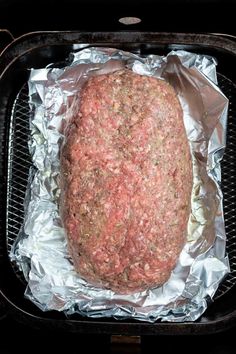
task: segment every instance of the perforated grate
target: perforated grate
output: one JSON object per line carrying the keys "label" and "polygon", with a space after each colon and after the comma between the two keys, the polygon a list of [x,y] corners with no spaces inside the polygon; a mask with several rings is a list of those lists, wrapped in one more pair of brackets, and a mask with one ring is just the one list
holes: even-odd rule
{"label": "perforated grate", "polygon": [[227,239],[226,250],[228,254],[231,270],[219,287],[215,295],[215,298],[221,296],[233,286],[236,282],[236,185],[235,181],[236,171],[236,86],[228,79],[221,75],[219,75],[219,85],[223,92],[229,98],[229,107],[227,133],[227,142],[226,149],[222,163],[222,188],[224,199],[224,210],[225,226]]}
{"label": "perforated grate", "polygon": [[[8,193],[7,216],[7,237],[8,251],[10,251],[13,243],[16,238],[23,223],[24,217],[24,201],[30,168],[32,164],[28,149],[29,129],[29,116],[28,93],[27,85],[24,85],[16,98],[13,108],[11,117],[9,137],[8,174]],[[227,146],[222,165],[222,188],[224,196],[224,207],[225,223],[227,238],[227,251],[231,267],[231,272],[222,283],[216,293],[215,298],[222,296],[227,291],[236,283],[236,188],[235,181],[236,169],[236,87],[230,80],[219,74],[219,85],[230,101],[227,137]],[[13,265],[16,274],[24,282],[23,274]]]}
{"label": "perforated grate", "polygon": [[[28,86],[24,85],[17,96],[13,106],[11,117],[9,133],[8,165],[7,188],[7,210],[6,231],[8,251],[9,253],[24,221],[24,203],[26,190],[28,182],[29,170],[32,163],[28,148],[28,143],[30,131],[29,130],[29,115],[30,111],[28,101]],[[24,282],[25,282],[23,274],[16,265],[12,264],[12,265],[17,276]]]}

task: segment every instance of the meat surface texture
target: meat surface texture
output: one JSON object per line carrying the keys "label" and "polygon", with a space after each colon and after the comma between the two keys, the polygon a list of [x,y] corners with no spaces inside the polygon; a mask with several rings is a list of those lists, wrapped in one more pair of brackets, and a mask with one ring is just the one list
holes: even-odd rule
{"label": "meat surface texture", "polygon": [[190,152],[183,121],[183,113],[174,89],[163,80],[137,74],[126,69],[107,74],[91,77],[82,89],[78,102],[74,102],[74,114],[65,132],[65,141],[61,150],[61,214],[64,227],[68,238],[69,250],[76,270],[80,276],[95,286],[106,288],[122,294],[127,294],[141,291],[161,285],[168,280],[186,240],[192,185],[192,165]]}

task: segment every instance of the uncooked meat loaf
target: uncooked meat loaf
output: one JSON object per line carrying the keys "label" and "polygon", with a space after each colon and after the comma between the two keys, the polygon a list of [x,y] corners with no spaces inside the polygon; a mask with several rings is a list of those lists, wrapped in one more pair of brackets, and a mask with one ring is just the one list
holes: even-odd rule
{"label": "uncooked meat loaf", "polygon": [[186,240],[192,187],[192,167],[190,151],[183,122],[183,113],[174,89],[163,80],[137,74],[127,69],[108,74],[93,76],[85,84],[78,99],[74,104],[73,116],[65,131],[65,141],[61,149],[61,200],[60,205],[62,220],[68,239],[69,250],[76,270],[80,276],[95,286],[110,289],[118,293],[128,294],[159,286],[168,280]]}

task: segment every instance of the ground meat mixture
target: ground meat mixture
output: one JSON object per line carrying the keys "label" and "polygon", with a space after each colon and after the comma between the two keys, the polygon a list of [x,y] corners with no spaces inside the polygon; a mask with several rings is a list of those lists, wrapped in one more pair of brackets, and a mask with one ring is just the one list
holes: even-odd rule
{"label": "ground meat mixture", "polygon": [[91,77],[83,88],[72,120],[65,133],[65,142],[61,151],[62,184],[61,205],[62,220],[68,237],[69,248],[76,270],[82,278],[97,286],[111,289],[118,293],[132,293],[161,285],[168,280],[186,240],[187,224],[189,218],[192,183],[192,168],[189,147],[183,122],[182,110],[173,88],[165,81],[151,77],[142,76],[128,70],[121,70],[109,74]]}

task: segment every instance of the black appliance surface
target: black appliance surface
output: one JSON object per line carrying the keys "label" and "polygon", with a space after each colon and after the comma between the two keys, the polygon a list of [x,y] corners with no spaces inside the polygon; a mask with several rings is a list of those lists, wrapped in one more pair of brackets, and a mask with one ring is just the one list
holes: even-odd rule
{"label": "black appliance surface", "polygon": [[236,33],[235,22],[235,0],[66,0],[59,1],[55,0],[37,0],[37,7],[32,0],[0,0],[0,27],[10,29],[15,36],[32,31],[53,30],[106,31],[116,31],[128,29],[119,23],[118,18],[126,16],[134,16],[142,18],[142,22],[137,25],[132,25],[129,29],[143,31],[190,32],[207,32]]}
{"label": "black appliance surface", "polygon": [[[22,151],[20,146],[26,133],[25,127],[21,127],[19,114],[12,115],[12,105],[27,79],[26,69],[34,62],[35,66],[40,67],[56,59],[63,60],[71,48],[71,44],[78,36],[78,32],[82,33],[89,31],[94,32],[88,37],[91,42],[101,39],[97,31],[106,31],[105,42],[111,41],[110,31],[172,32],[172,44],[188,49],[216,55],[219,60],[218,72],[222,73],[221,84],[224,92],[232,95],[234,104],[230,112],[230,135],[227,158],[223,166],[223,177],[229,181],[224,191],[229,201],[226,207],[229,228],[230,242],[227,247],[232,250],[230,257],[235,266],[236,259],[235,248],[235,206],[236,200],[232,191],[235,187],[234,177],[236,165],[235,158],[236,133],[235,88],[236,79],[235,64],[235,51],[232,55],[233,43],[227,42],[226,47],[217,39],[209,44],[206,36],[203,43],[196,34],[191,43],[186,46],[186,39],[182,42],[175,36],[175,32],[218,33],[236,34],[235,21],[236,0],[115,0],[111,1],[105,0],[69,0],[65,1],[47,0],[39,0],[36,7],[34,1],[24,0],[0,0],[0,28],[9,29],[15,37],[31,31],[60,31],[71,30],[78,31],[75,35],[55,33],[53,35],[41,34],[37,37],[19,41],[18,46],[13,46],[0,62],[1,70],[15,60],[14,67],[9,66],[6,77],[0,84],[0,89],[4,94],[0,98],[0,166],[0,201],[5,201],[7,186],[6,173],[7,163],[6,156],[9,146],[6,142],[5,133],[9,137],[9,122],[14,119],[18,133],[18,140],[12,139],[13,147],[12,154]],[[229,276],[216,295],[217,299],[197,323],[173,325],[162,323],[157,326],[133,322],[117,322],[107,319],[96,321],[78,318],[66,319],[62,314],[52,313],[44,314],[23,298],[24,285],[20,279],[21,275],[16,273],[16,269],[12,269],[7,259],[6,232],[6,225],[0,214],[0,287],[3,291],[4,297],[0,294],[0,331],[1,335],[0,354],[9,354],[23,351],[40,353],[47,348],[50,352],[62,351],[63,346],[71,353],[95,351],[101,350],[105,353],[148,353],[157,348],[169,352],[174,350],[186,353],[190,350],[197,353],[201,352],[230,354],[235,351],[236,317],[236,288],[234,284],[234,274]],[[114,333],[138,335],[149,334],[142,337],[142,345],[135,346],[123,345],[119,346],[111,345],[109,336]],[[124,16],[138,16],[142,21],[139,25],[125,26],[119,23],[118,19]],[[10,35],[0,33],[0,51],[11,39]],[[160,40],[160,44],[156,50],[161,52],[169,50],[173,46],[165,44]],[[199,339],[194,334],[210,334],[208,338]],[[154,49],[151,42],[151,46],[141,46],[144,52]],[[27,334],[34,344],[31,348],[25,340]],[[132,49],[137,50],[136,44],[130,39]],[[15,221],[18,226],[21,215],[18,215]],[[187,344],[181,334],[188,335]],[[7,339],[9,332],[14,340]],[[17,200],[12,198],[13,207]],[[19,181],[14,179],[16,187]],[[23,51],[24,55],[16,58]],[[23,117],[26,112],[23,106]],[[229,180],[229,170],[232,176]],[[20,94],[24,95],[24,88]],[[29,56],[25,55],[28,50]]]}
{"label": "black appliance surface", "polygon": [[[194,354],[204,353],[211,354],[235,354],[235,328],[222,333],[199,337],[191,335],[185,337],[177,335],[171,336],[146,336],[141,338],[141,342],[132,344],[124,343],[113,343],[111,337],[104,335],[95,335],[72,333],[67,333],[51,331],[33,330],[28,327],[19,325],[11,320],[5,320],[0,323],[1,339],[0,354],[32,353],[36,354],[47,353],[56,353],[85,354],[90,353],[115,354],[149,354],[161,351],[167,354],[174,353],[189,354],[190,352]],[[9,340],[9,332],[13,340]]]}

